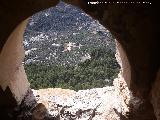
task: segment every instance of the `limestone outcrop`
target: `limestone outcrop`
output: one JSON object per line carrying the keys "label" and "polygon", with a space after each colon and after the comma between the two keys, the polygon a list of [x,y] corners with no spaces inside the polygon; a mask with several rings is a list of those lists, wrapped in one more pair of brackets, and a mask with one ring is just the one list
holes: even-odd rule
{"label": "limestone outcrop", "polygon": [[110,86],[112,87],[97,88],[85,90],[79,90],[78,92],[71,90],[64,89],[58,88],[52,88],[36,90],[32,90],[25,98],[23,105],[25,105],[31,108],[29,111],[24,111],[24,109],[23,108],[19,116],[18,114],[18,118],[25,119],[26,119],[25,115],[28,114],[28,117],[32,118],[35,120],[53,119],[60,120],[112,120],[119,120],[123,117],[124,118],[126,117],[126,113],[130,111],[122,98],[118,93],[118,92],[114,86]]}

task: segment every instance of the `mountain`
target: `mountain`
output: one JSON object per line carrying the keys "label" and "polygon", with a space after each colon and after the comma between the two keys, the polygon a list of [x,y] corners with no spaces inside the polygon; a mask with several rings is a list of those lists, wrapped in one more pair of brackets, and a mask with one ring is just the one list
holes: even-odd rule
{"label": "mountain", "polygon": [[86,14],[80,9],[71,5],[65,4],[64,2],[60,2],[56,7],[53,7],[46,10],[40,12],[34,15],[30,18],[29,22],[25,31],[24,38],[25,55],[26,55],[24,62],[26,64],[37,63],[35,64],[41,63],[45,64],[68,65],[76,65],[76,64],[84,61],[91,58],[90,53],[95,49],[100,48],[104,48],[108,51],[112,51],[115,55],[115,45],[113,36],[111,35],[109,31],[105,28],[97,21],[92,18]]}
{"label": "mountain", "polygon": [[57,6],[40,12],[34,15],[30,18],[29,22],[25,31],[24,38],[25,56],[24,65],[27,75],[28,79],[31,84],[31,88],[37,89],[44,88],[52,87],[52,88],[56,87],[74,89],[74,90],[87,89],[99,87],[103,87],[107,85],[112,85],[113,79],[116,78],[119,71],[119,66],[115,58],[115,44],[114,39],[110,32],[106,29],[98,22],[87,15],[81,10],[71,5],[60,2]]}

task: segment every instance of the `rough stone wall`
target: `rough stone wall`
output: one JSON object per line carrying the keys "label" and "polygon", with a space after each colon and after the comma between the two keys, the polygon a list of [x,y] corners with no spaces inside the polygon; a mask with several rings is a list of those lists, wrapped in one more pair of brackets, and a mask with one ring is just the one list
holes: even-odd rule
{"label": "rough stone wall", "polygon": [[152,87],[151,95],[151,99],[154,109],[155,115],[156,113],[157,120],[160,120],[160,85],[159,87],[160,83],[160,68],[157,74],[156,80]]}
{"label": "rough stone wall", "polygon": [[[125,103],[126,107],[127,109],[128,107],[128,111],[129,113],[129,108],[132,100],[132,103],[135,109],[137,109],[141,103],[142,101],[140,99],[136,98],[133,97],[132,93],[129,89],[129,88],[131,77],[130,65],[127,57],[125,52],[122,47],[118,41],[116,41],[116,55],[115,55],[118,62],[121,67],[120,73],[119,73],[117,78],[115,79],[113,83],[119,96],[121,96]],[[125,109],[124,111],[126,111]],[[138,100],[135,100],[136,99]]]}
{"label": "rough stone wall", "polygon": [[[121,100],[122,101],[124,101],[125,102],[120,104],[123,106],[125,106],[122,110],[122,115],[125,115],[126,118],[124,119],[134,120],[147,120],[145,119],[152,120],[156,120],[153,110],[153,109],[152,105],[151,105],[149,100],[140,98],[136,96],[134,96],[132,91],[129,88],[131,77],[130,65],[127,57],[125,52],[122,47],[119,43],[120,42],[116,41],[116,58],[121,67],[120,73],[119,73],[117,78],[115,79],[113,83],[115,88],[116,93],[117,93]],[[121,118],[122,120],[123,120],[123,118]]]}
{"label": "rough stone wall", "polygon": [[116,41],[116,55],[115,55],[118,62],[121,67],[121,71],[120,71],[119,75],[122,76],[122,77],[127,84],[128,88],[130,88],[131,73],[130,63],[129,62],[125,52],[122,47],[120,43],[116,40],[115,43]]}

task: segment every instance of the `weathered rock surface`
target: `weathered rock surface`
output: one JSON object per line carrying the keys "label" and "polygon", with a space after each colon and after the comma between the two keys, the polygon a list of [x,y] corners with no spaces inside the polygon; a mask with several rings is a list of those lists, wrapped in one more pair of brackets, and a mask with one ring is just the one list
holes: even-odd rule
{"label": "weathered rock surface", "polygon": [[[119,78],[115,79],[114,82],[114,86],[110,86],[102,88],[96,88],[84,90],[75,91],[73,90],[57,88],[53,88],[34,90],[30,90],[20,106],[19,111],[18,118],[24,120],[28,119],[41,120],[53,120],[51,119],[58,120],[129,120],[136,120],[130,117],[130,106],[132,103],[133,109],[134,110],[139,109],[139,105],[143,104],[143,101],[137,98],[133,97],[132,93],[129,90],[126,83],[125,84],[124,78],[123,80],[119,74]],[[151,120],[150,117],[149,120]]]}
{"label": "weathered rock surface", "polygon": [[[33,109],[30,111],[26,111],[22,114],[26,114],[28,112],[32,113],[30,114],[34,120],[39,120],[56,118],[62,120],[120,120],[120,119],[123,115],[125,116],[128,111],[128,109],[125,103],[116,90],[114,86],[110,86],[112,87],[97,88],[85,90],[79,90],[78,92],[71,90],[64,89],[58,88],[52,88],[36,90],[32,90],[25,99],[24,104],[31,107]],[[33,96],[30,96],[32,92],[33,92]],[[34,109],[32,107],[35,105]]]}

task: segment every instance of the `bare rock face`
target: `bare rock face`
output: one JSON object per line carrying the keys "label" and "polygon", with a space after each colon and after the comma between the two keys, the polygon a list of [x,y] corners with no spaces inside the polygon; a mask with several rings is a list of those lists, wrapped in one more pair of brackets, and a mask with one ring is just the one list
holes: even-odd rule
{"label": "bare rock face", "polygon": [[47,110],[45,106],[46,105],[44,105],[41,103],[39,103],[34,109],[32,115],[32,120],[44,120],[45,118],[46,113],[47,115]]}
{"label": "bare rock face", "polygon": [[29,93],[26,97],[24,101],[23,105],[30,106],[31,109],[28,111],[24,111],[24,108],[19,116],[24,116],[22,115],[30,112],[30,116],[35,120],[51,119],[60,120],[119,120],[122,118],[126,118],[126,113],[128,109],[125,103],[118,93],[117,92],[114,86],[111,87],[97,88],[85,90],[80,90],[77,92],[70,90],[58,88],[52,88],[36,90],[32,90],[33,94],[32,98],[36,98],[35,99],[35,101],[32,99],[34,101],[27,101],[31,99],[31,97],[32,92]]}

